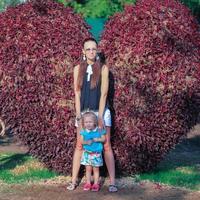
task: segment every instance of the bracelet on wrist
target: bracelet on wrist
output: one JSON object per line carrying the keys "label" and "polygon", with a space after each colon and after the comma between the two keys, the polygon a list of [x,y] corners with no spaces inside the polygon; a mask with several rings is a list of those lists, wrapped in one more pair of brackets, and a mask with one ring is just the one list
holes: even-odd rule
{"label": "bracelet on wrist", "polygon": [[80,116],[76,116],[76,120],[79,121],[80,121],[82,117]]}

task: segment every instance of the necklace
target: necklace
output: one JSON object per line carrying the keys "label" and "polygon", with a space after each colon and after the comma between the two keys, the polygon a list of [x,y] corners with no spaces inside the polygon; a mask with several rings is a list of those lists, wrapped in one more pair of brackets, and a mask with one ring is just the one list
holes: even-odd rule
{"label": "necklace", "polygon": [[90,63],[87,67],[86,74],[87,72],[87,81],[90,81],[91,75],[93,74],[92,65]]}

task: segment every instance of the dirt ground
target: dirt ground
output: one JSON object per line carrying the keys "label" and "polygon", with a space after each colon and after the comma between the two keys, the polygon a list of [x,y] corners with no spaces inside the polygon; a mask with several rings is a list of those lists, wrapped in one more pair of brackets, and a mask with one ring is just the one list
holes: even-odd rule
{"label": "dirt ground", "polygon": [[[87,199],[92,200],[156,200],[200,200],[200,191],[195,192],[190,190],[162,185],[157,184],[149,182],[143,182],[137,183],[130,177],[126,178],[117,179],[117,184],[120,190],[116,193],[108,193],[107,188],[108,184],[106,179],[100,191],[96,193],[94,192],[86,192],[82,190],[82,184],[74,191],[66,191],[66,182],[43,182],[35,184],[33,183],[28,184],[12,185],[7,185],[0,182],[0,200],[68,200],[83,200]],[[200,124],[197,124],[194,129],[190,131],[187,138],[180,144],[178,145],[176,149],[169,154],[163,162],[173,162],[177,163],[181,161],[181,162],[200,165]],[[0,152],[11,152],[22,153],[26,152],[26,148],[15,142],[12,137],[8,136],[9,137],[0,138]],[[193,148],[192,144],[195,144]]]}
{"label": "dirt ground", "polygon": [[141,185],[137,185],[127,186],[121,189],[116,193],[110,194],[107,189],[104,185],[100,192],[94,193],[96,192],[87,192],[83,191],[81,187],[76,190],[72,192],[66,190],[66,185],[23,185],[5,186],[1,187],[0,192],[0,200],[79,200],[87,200],[85,199],[92,200],[128,200],[200,200],[200,192],[193,192],[186,190],[174,188],[167,187],[163,187],[156,189],[154,184],[150,183],[148,183]]}

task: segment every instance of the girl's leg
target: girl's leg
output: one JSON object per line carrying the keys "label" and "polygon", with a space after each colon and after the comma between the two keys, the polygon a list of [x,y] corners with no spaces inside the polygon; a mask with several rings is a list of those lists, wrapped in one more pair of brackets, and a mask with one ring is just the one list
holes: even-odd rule
{"label": "girl's leg", "polygon": [[94,192],[96,192],[100,190],[99,179],[99,167],[93,167],[94,182],[94,184],[92,186],[91,190]]}
{"label": "girl's leg", "polygon": [[91,182],[92,167],[91,165],[86,165],[86,182],[83,187],[84,192],[85,191],[89,191],[91,188],[92,187]]}
{"label": "girl's leg", "polygon": [[76,184],[78,177],[78,175],[80,167],[80,162],[82,154],[82,146],[80,142],[80,130],[81,129],[77,128],[77,141],[76,148],[74,152],[73,158],[72,169],[72,183],[75,184]]}
{"label": "girl's leg", "polygon": [[115,185],[115,162],[113,153],[110,142],[110,127],[106,127],[106,141],[104,145],[104,156],[105,160],[109,175],[110,180],[110,184],[113,185]]}
{"label": "girl's leg", "polygon": [[93,172],[94,180],[94,184],[98,184],[99,182],[99,167],[93,167]]}
{"label": "girl's leg", "polygon": [[88,165],[86,167],[86,183],[90,184],[91,182],[92,166]]}

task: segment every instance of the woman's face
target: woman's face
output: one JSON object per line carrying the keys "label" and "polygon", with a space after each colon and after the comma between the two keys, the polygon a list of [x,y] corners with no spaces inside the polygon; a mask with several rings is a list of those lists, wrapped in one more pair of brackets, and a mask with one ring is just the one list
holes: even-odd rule
{"label": "woman's face", "polygon": [[96,57],[97,53],[97,44],[93,41],[89,41],[85,42],[83,50],[83,54],[86,56],[87,60],[89,60],[94,61]]}

